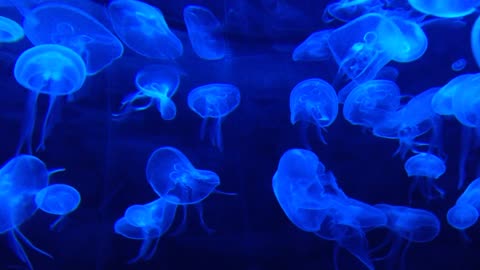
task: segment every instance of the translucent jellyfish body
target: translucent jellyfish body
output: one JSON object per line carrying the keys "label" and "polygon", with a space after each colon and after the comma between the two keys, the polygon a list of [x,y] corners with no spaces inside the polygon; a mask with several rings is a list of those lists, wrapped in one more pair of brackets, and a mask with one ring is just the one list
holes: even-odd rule
{"label": "translucent jellyfish body", "polygon": [[[137,72],[135,83],[138,91],[125,97],[122,102],[122,112],[114,115],[115,116],[122,116],[133,111],[145,110],[154,105],[161,114],[162,119],[167,120],[173,120],[176,116],[176,106],[171,98],[177,91],[180,81],[179,71],[173,67],[165,65],[149,65]],[[134,104],[141,100],[146,100],[146,104],[142,105],[136,105]]]}
{"label": "translucent jellyfish body", "polygon": [[183,46],[180,40],[172,33],[167,24],[161,11],[157,8],[141,1],[131,0],[115,0],[110,2],[107,9],[109,15],[114,29],[121,40],[131,49],[139,54],[149,58],[173,60],[183,54]]}
{"label": "translucent jellyfish body", "polygon": [[475,75],[467,77],[465,83],[460,91],[455,91],[453,95],[452,104],[453,111],[455,116],[460,123],[465,126],[469,127],[476,128],[480,127],[480,74],[475,74]]}
{"label": "translucent jellyfish body", "polygon": [[422,13],[439,17],[448,18],[462,17],[470,14],[476,11],[476,7],[480,6],[480,1],[478,0],[456,1],[458,0],[407,0],[413,8]]}
{"label": "translucent jellyfish body", "polygon": [[328,41],[329,46],[335,60],[339,66],[339,74],[345,74],[351,79],[360,83],[374,78],[380,69],[381,69],[398,54],[399,47],[399,42],[403,37],[402,33],[396,24],[388,18],[382,15],[374,13],[370,13],[357,18],[331,32]]}
{"label": "translucent jellyfish body", "polygon": [[478,179],[473,180],[464,191],[458,198],[455,204],[447,213],[447,220],[450,225],[457,229],[462,230],[466,229],[474,225],[478,220],[479,213],[480,209],[480,178],[476,178]]}
{"label": "translucent jellyfish body", "polygon": [[415,61],[421,57],[425,52],[427,48],[428,44],[428,40],[426,35],[420,25],[414,21],[410,20],[400,17],[393,17],[392,20],[395,23],[402,33],[403,38],[399,41],[401,44],[397,53],[392,59],[397,62],[402,62],[402,63]]}
{"label": "translucent jellyfish body", "polygon": [[471,49],[476,62],[478,67],[480,67],[480,15],[476,20],[472,28],[470,37]]}
{"label": "translucent jellyfish body", "polygon": [[6,17],[2,16],[0,16],[0,43],[9,43],[16,42],[20,40],[24,37],[24,31],[22,27],[16,22]]}
{"label": "translucent jellyfish body", "polygon": [[188,107],[203,119],[200,134],[201,139],[204,139],[208,118],[216,119],[212,129],[211,128],[210,136],[212,144],[222,151],[223,149],[223,142],[221,129],[221,125],[224,118],[234,110],[237,108],[240,103],[240,92],[238,88],[231,84],[214,83],[201,86],[194,89],[188,94]]}
{"label": "translucent jellyfish body", "polygon": [[444,191],[437,186],[434,181],[444,174],[446,170],[446,166],[444,161],[438,157],[432,154],[428,153],[420,153],[411,157],[405,162],[404,167],[406,172],[409,177],[416,177],[415,182],[411,184],[409,199],[411,202],[411,194],[416,186],[419,185],[422,193],[427,199],[435,198],[432,194],[432,187],[443,197]]}
{"label": "translucent jellyfish body", "polygon": [[326,29],[313,33],[304,40],[301,44],[297,46],[293,52],[292,57],[293,61],[321,61],[326,60],[331,57],[330,49],[328,46],[328,39],[333,29]]}
{"label": "translucent jellyfish body", "polygon": [[0,234],[7,234],[12,247],[19,258],[26,263],[29,269],[33,268],[27,255],[17,237],[19,237],[29,246],[33,249],[49,257],[50,255],[36,247],[20,232],[19,227],[28,219],[33,216],[37,209],[34,199],[36,194],[48,185],[49,177],[49,173],[44,163],[36,157],[28,155],[18,155],[7,162],[0,170]]}
{"label": "translucent jellyfish body", "polygon": [[73,187],[69,185],[63,184],[56,184],[45,187],[36,194],[35,198],[35,202],[38,208],[43,211],[50,214],[60,216],[57,220],[51,224],[50,228],[52,229],[60,222],[70,213],[77,209],[81,201],[81,197],[79,192]]}
{"label": "translucent jellyfish body", "polygon": [[17,151],[18,154],[26,142],[28,154],[32,152],[32,138],[36,115],[36,104],[39,94],[46,94],[50,96],[50,103],[43,124],[40,142],[37,149],[44,149],[47,132],[50,128],[49,117],[50,117],[57,97],[71,94],[77,91],[82,87],[86,77],[86,69],[85,64],[81,57],[72,50],[64,46],[52,44],[46,44],[33,47],[23,52],[18,58],[15,64],[14,71],[14,76],[18,83],[30,91],[26,107],[27,110],[24,130],[21,136],[19,145]]}
{"label": "translucent jellyfish body", "polygon": [[472,87],[471,82],[475,75],[473,74],[463,74],[456,77],[451,80],[436,93],[433,97],[431,102],[431,106],[434,112],[440,115],[454,115],[453,102],[453,97],[456,91],[460,89],[464,89]]}
{"label": "translucent jellyfish body", "polygon": [[94,18],[85,12],[77,8],[65,4],[57,3],[47,3],[39,6],[30,11],[25,18],[23,24],[25,34],[30,41],[35,45],[46,44],[57,44],[62,45],[71,49],[80,55],[85,63],[89,75],[96,74],[111,64],[123,55],[123,46],[117,38],[106,28]]}
{"label": "translucent jellyfish body", "polygon": [[290,121],[293,125],[298,122],[302,122],[316,126],[318,135],[320,137],[321,141],[325,143],[322,133],[322,130],[331,125],[336,119],[338,112],[338,99],[335,91],[331,85],[322,79],[313,78],[305,80],[297,84],[292,90],[290,94]]}
{"label": "translucent jellyfish body", "polygon": [[352,90],[345,100],[343,108],[343,114],[346,120],[355,125],[360,125],[368,127],[373,127],[376,125],[385,121],[388,115],[396,111],[400,108],[400,101],[401,97],[399,88],[395,82],[386,80],[371,80],[358,86]]}
{"label": "translucent jellyfish body", "polygon": [[369,13],[374,12],[382,7],[383,3],[379,0],[338,0],[328,5],[325,9],[324,14],[322,18],[324,22],[329,22],[335,19],[345,22],[350,21],[362,15]]}
{"label": "translucent jellyfish body", "polygon": [[189,5],[184,8],[183,13],[184,19],[188,34],[193,50],[200,58],[208,60],[216,60],[224,58],[226,50],[225,40],[223,36],[223,26],[213,13],[205,7],[193,5]]}
{"label": "translucent jellyfish body", "polygon": [[155,254],[158,242],[160,238],[171,226],[174,220],[177,206],[178,205],[167,202],[164,198],[160,198],[152,202],[142,205],[133,205],[127,208],[124,216],[115,222],[114,227],[114,231],[118,234],[130,239],[141,240],[143,241],[137,256],[129,261],[130,264],[142,260],[150,260]]}
{"label": "translucent jellyfish body", "polygon": [[459,72],[465,69],[465,68],[467,64],[467,60],[464,58],[460,58],[451,63],[451,69],[454,71]]}

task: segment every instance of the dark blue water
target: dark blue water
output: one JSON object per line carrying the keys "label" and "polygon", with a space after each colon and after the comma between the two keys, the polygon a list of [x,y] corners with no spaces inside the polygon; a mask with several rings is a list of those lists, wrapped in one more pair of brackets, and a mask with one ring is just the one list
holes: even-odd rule
{"label": "dark blue water", "polygon": [[[300,81],[315,77],[333,83],[339,67],[332,58],[322,62],[293,62],[292,50],[315,30],[342,26],[344,22],[336,21],[326,24],[321,19],[328,1],[300,0],[248,0],[174,1],[146,1],[161,10],[169,27],[184,45],[183,55],[172,61],[152,59],[139,55],[126,46],[122,57],[94,76],[88,76],[82,88],[69,99],[61,97],[53,117],[55,124],[46,141],[46,151],[32,153],[50,168],[64,167],[67,171],[51,176],[50,183],[65,183],[75,187],[81,193],[82,201],[78,209],[72,213],[52,232],[48,226],[57,218],[39,211],[18,228],[36,245],[52,254],[55,259],[50,259],[23,245],[35,269],[336,269],[367,269],[345,249],[340,250],[335,264],[334,259],[335,242],[321,239],[296,227],[285,215],[272,190],[272,179],[282,154],[290,148],[305,148],[301,127],[290,123],[289,98],[291,90]],[[157,251],[150,261],[127,264],[137,254],[141,241],[131,240],[114,233],[113,226],[131,204],[146,204],[158,198],[146,180],[145,167],[150,154],[161,146],[172,146],[181,150],[197,168],[215,171],[221,179],[219,190],[239,193],[235,196],[212,194],[202,202],[205,222],[216,231],[210,234],[202,229],[195,207],[188,208],[187,227],[183,233],[176,235],[171,234],[181,222],[182,210],[178,210],[172,228],[160,238]],[[370,204],[385,203],[408,206],[408,191],[412,181],[405,173],[402,158],[393,155],[398,146],[398,141],[375,137],[367,129],[352,125],[343,118],[340,105],[338,117],[325,134],[326,145],[318,139],[315,128],[308,129],[306,135],[312,150],[336,177],[338,184],[349,197]],[[441,136],[447,171],[436,183],[446,191],[445,198],[428,201],[416,190],[411,207],[429,210],[441,221],[441,233],[430,243],[410,243],[402,265],[400,256],[374,263],[377,269],[480,269],[478,224],[466,230],[467,238],[447,223],[445,214],[465,188],[457,189],[462,130],[462,125],[454,118],[444,118]],[[459,74],[479,72],[470,45],[470,31],[478,14],[474,13],[456,21],[447,21],[423,27],[429,43],[425,54],[418,60],[407,63],[389,62],[400,72],[397,81],[403,95],[415,95],[431,87],[442,86]],[[1,142],[0,160],[3,164],[14,156],[23,126],[28,90],[21,86],[13,75],[14,62],[22,52],[33,46],[27,37],[17,42],[0,44],[0,118]],[[132,113],[118,121],[113,119],[112,114],[118,112],[123,97],[135,91],[135,73],[143,67],[155,63],[169,64],[181,70],[181,81],[177,92],[172,98],[177,107],[176,119],[163,121],[155,107]],[[210,83],[230,83],[240,88],[241,104],[222,122],[223,152],[213,147],[208,139],[200,140],[201,118],[187,106],[187,95],[193,88]],[[210,61],[199,58],[192,49],[183,19],[183,8],[190,3],[210,8],[223,25],[223,33],[228,49],[224,59]],[[63,1],[82,8],[113,32],[112,26],[104,10],[109,1],[89,1]],[[2,234],[0,238],[0,269],[27,269]],[[480,149],[473,146],[467,154],[466,171],[466,184],[479,176]],[[389,235],[386,229],[377,229],[366,234],[371,247],[381,244]],[[23,18],[15,7],[0,7],[0,14],[21,23]],[[37,117],[41,120],[47,111],[49,99],[46,95],[39,95]],[[451,64],[459,58],[465,58],[467,65],[462,71],[452,71]],[[37,121],[33,139],[35,147],[40,135],[41,121]],[[388,254],[388,246],[375,254],[379,257]],[[25,1],[26,11],[39,4]]]}

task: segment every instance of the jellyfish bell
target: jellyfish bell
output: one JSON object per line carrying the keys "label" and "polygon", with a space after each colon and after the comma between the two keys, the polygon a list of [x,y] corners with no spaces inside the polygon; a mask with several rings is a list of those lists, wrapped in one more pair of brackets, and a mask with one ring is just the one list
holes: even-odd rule
{"label": "jellyfish bell", "polygon": [[411,186],[409,194],[409,201],[411,202],[411,198],[413,190],[418,184],[422,193],[427,199],[431,199],[435,198],[432,193],[432,188],[439,193],[440,197],[444,197],[444,191],[440,188],[437,185],[434,181],[444,174],[446,170],[446,166],[444,161],[438,157],[432,154],[428,153],[419,153],[409,158],[405,163],[404,166],[406,172],[409,177],[415,177],[415,179]]}
{"label": "jellyfish bell", "polygon": [[300,44],[293,50],[292,57],[293,61],[323,61],[329,59],[331,56],[330,50],[327,43],[329,35],[334,29],[323,29],[325,30],[318,31],[311,34]]}
{"label": "jellyfish bell", "polygon": [[0,43],[11,43],[16,42],[24,38],[24,31],[23,29],[18,23],[11,19],[3,16],[0,16]]}

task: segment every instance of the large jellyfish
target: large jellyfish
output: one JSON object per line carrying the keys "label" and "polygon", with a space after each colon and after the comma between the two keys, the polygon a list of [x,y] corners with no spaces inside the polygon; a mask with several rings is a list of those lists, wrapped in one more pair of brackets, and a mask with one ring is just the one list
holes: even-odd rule
{"label": "large jellyfish", "polygon": [[317,133],[320,139],[324,143],[326,143],[321,130],[331,125],[336,119],[338,112],[338,99],[335,91],[331,85],[322,79],[312,78],[300,82],[293,88],[290,94],[290,121],[293,125],[298,122],[303,122],[303,126],[302,128],[305,139],[306,137],[306,128],[308,124],[313,124],[317,129]]}
{"label": "large jellyfish", "polygon": [[[173,120],[176,116],[176,106],[171,98],[177,91],[180,81],[179,71],[173,67],[165,65],[149,65],[137,72],[135,82],[138,91],[125,97],[122,102],[122,107],[123,111],[113,116],[121,116],[132,111],[144,110],[154,105],[161,114],[162,119],[167,120]],[[147,104],[136,106],[134,103],[140,100],[146,100]]]}
{"label": "large jellyfish", "polygon": [[292,57],[293,61],[321,61],[329,59],[331,57],[331,53],[327,43],[329,36],[333,29],[326,29],[316,32],[315,32],[310,35],[300,44],[293,50]]}
{"label": "large jellyfish", "polygon": [[114,29],[118,36],[128,47],[139,54],[149,58],[173,60],[183,54],[183,46],[180,40],[172,33],[167,24],[161,11],[157,8],[141,1],[131,0],[115,0],[110,2],[107,9]]}
{"label": "large jellyfish", "polygon": [[0,16],[0,43],[11,43],[16,42],[20,40],[24,37],[24,31],[22,27],[16,22],[9,18],[2,16]]}
{"label": "large jellyfish", "polygon": [[198,87],[190,91],[188,95],[188,105],[190,109],[203,118],[200,134],[202,140],[205,136],[208,117],[215,119],[215,123],[212,127],[216,130],[214,132],[210,131],[210,136],[212,144],[218,148],[221,152],[223,149],[223,142],[221,129],[221,125],[224,118],[234,110],[237,108],[240,102],[240,92],[238,88],[231,84],[213,83],[215,84],[209,84]]}
{"label": "large jellyfish", "polygon": [[79,9],[65,4],[57,3],[45,3],[35,8],[25,16],[23,26],[27,37],[34,45],[47,44],[57,44],[62,45],[71,49],[80,55],[85,63],[89,75],[95,74],[101,71],[123,55],[123,45],[112,33],[93,17]]}
{"label": "large jellyfish", "polygon": [[141,240],[143,241],[137,256],[129,261],[129,263],[134,263],[140,260],[150,260],[155,254],[159,239],[171,226],[174,220],[177,206],[178,205],[170,203],[162,197],[152,202],[142,205],[133,205],[127,208],[124,216],[116,221],[114,225],[114,231],[118,234],[130,239]]}
{"label": "large jellyfish", "polygon": [[41,136],[37,150],[43,150],[50,126],[49,120],[57,97],[71,94],[77,91],[82,87],[86,77],[86,69],[85,64],[81,57],[72,50],[64,46],[53,44],[46,44],[33,47],[23,52],[18,58],[15,64],[14,71],[14,75],[17,82],[30,91],[26,107],[27,110],[24,130],[21,135],[20,142],[17,149],[17,154],[21,151],[25,143],[27,144],[27,152],[32,154],[32,137],[35,124],[36,112],[36,104],[39,94],[46,94],[50,96],[50,103],[43,123]]}
{"label": "large jellyfish", "polygon": [[444,174],[446,170],[446,166],[444,161],[438,157],[432,154],[428,153],[419,153],[409,158],[405,163],[404,166],[406,172],[409,177],[414,177],[415,179],[410,188],[409,195],[409,201],[412,202],[412,193],[418,184],[422,193],[427,199],[432,199],[436,197],[432,195],[432,188],[439,193],[440,197],[444,197],[444,191],[435,184],[434,181]]}
{"label": "large jellyfish", "polygon": [[458,198],[454,206],[450,208],[447,214],[447,220],[450,225],[457,229],[462,230],[466,229],[474,225],[478,220],[480,208],[480,177],[471,182],[462,194]]}
{"label": "large jellyfish", "polygon": [[195,5],[189,5],[184,8],[183,13],[184,19],[188,34],[193,50],[200,58],[208,60],[216,60],[224,58],[226,49],[225,40],[223,36],[223,27],[220,22],[210,10],[204,7]]}
{"label": "large jellyfish", "polygon": [[391,59],[397,62],[402,62],[402,63],[415,61],[420,58],[424,54],[426,50],[428,45],[428,41],[427,37],[425,33],[419,24],[414,21],[400,17],[393,17],[392,20],[395,23],[402,33],[403,37],[399,42],[402,44],[399,48],[398,53]]}
{"label": "large jellyfish", "polygon": [[439,17],[447,18],[464,17],[476,11],[476,7],[480,6],[480,0],[465,0],[461,1],[455,0],[408,0],[411,6],[418,11],[429,15],[433,15]]}
{"label": "large jellyfish", "polygon": [[34,215],[38,207],[35,203],[35,194],[47,186],[49,181],[49,173],[44,163],[36,157],[29,155],[18,155],[7,162],[0,170],[0,234],[8,233],[9,241],[18,257],[27,265],[29,269],[33,268],[31,263],[17,236],[29,246],[40,253],[52,258],[51,255],[34,246],[20,230],[19,227],[28,219]]}

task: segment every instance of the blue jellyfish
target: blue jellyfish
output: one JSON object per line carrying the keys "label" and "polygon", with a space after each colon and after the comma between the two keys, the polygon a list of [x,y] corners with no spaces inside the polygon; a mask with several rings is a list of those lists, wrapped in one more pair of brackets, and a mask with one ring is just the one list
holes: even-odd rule
{"label": "blue jellyfish", "polygon": [[317,133],[320,139],[324,143],[326,143],[321,130],[331,125],[336,119],[338,112],[338,99],[335,91],[331,85],[322,79],[313,78],[299,82],[292,90],[290,96],[290,121],[293,125],[299,121],[304,123],[303,128],[304,137],[306,137],[305,130],[308,124],[312,124],[317,127]]}
{"label": "blue jellyfish", "polygon": [[438,92],[434,94],[431,102],[431,106],[434,112],[440,115],[446,115],[444,116],[454,115],[453,102],[453,97],[458,89],[470,88],[472,79],[475,77],[475,74],[462,74],[450,80],[447,84],[440,88]]}
{"label": "blue jellyfish", "polygon": [[457,229],[462,230],[466,229],[472,226],[477,222],[479,214],[480,208],[480,178],[476,178],[476,179],[472,181],[464,191],[458,198],[454,206],[448,211],[447,216],[447,220],[450,225]]}
{"label": "blue jellyfish", "polygon": [[114,30],[122,41],[132,50],[141,55],[149,58],[173,60],[183,54],[183,46],[180,40],[172,33],[167,24],[161,11],[157,8],[141,1],[131,0],[114,0],[109,3],[107,10],[111,20]]}
{"label": "blue jellyfish", "polygon": [[[167,120],[173,120],[176,116],[176,106],[171,98],[177,91],[180,81],[179,71],[175,68],[165,65],[149,65],[137,72],[135,83],[138,91],[125,97],[122,102],[122,107],[123,111],[113,116],[121,116],[132,111],[144,110],[154,105],[156,106],[161,115],[162,119]],[[147,101],[146,105],[136,106],[134,105],[135,101],[146,99]]]}
{"label": "blue jellyfish", "polygon": [[39,94],[46,94],[50,96],[50,103],[43,124],[40,141],[37,150],[43,150],[45,147],[45,141],[48,135],[47,133],[50,128],[50,118],[57,96],[62,96],[71,94],[79,90],[82,86],[86,77],[86,68],[82,58],[72,50],[64,46],[53,44],[46,44],[33,47],[23,52],[18,58],[15,64],[14,71],[14,76],[18,83],[30,91],[26,107],[27,110],[25,126],[17,151],[18,154],[26,142],[28,153],[32,153],[32,138],[36,115],[36,104]]}
{"label": "blue jellyfish", "polygon": [[223,142],[221,130],[221,125],[224,118],[234,110],[237,108],[240,102],[240,92],[238,88],[231,84],[213,83],[215,84],[209,84],[198,87],[190,91],[188,95],[188,105],[190,109],[203,118],[200,134],[200,138],[204,140],[208,117],[216,119],[214,127],[216,132],[210,132],[211,140],[212,145],[217,147],[221,152],[223,149]]}
{"label": "blue jellyfish", "polygon": [[472,28],[470,37],[471,49],[476,62],[478,67],[480,67],[480,15],[476,20]]}
{"label": "blue jellyfish", "polygon": [[395,23],[387,17],[376,13],[369,13],[353,20],[331,32],[328,41],[333,57],[339,66],[339,73],[336,80],[344,74],[358,83],[364,82],[374,78],[378,72],[394,57],[398,54],[400,41],[403,39],[403,34]]}
{"label": "blue jellyfish", "polygon": [[208,60],[216,60],[224,58],[226,50],[225,40],[223,36],[223,28],[221,23],[209,9],[201,6],[189,5],[184,8],[183,15],[188,34],[193,50],[200,58]]}
{"label": "blue jellyfish", "polygon": [[435,198],[432,194],[432,187],[439,193],[440,197],[444,197],[444,191],[437,186],[434,182],[436,180],[446,172],[446,166],[444,161],[438,157],[432,154],[428,153],[419,153],[409,158],[405,163],[404,166],[406,172],[409,177],[416,177],[410,188],[409,195],[409,201],[412,202],[412,194],[417,185],[420,185],[421,192],[427,199],[431,199]]}
{"label": "blue jellyfish", "polygon": [[453,93],[452,106],[454,114],[458,121],[463,125],[469,127],[476,128],[480,127],[480,84],[479,86],[480,78],[480,73],[467,77],[464,87],[462,87],[461,91],[456,91]]}
{"label": "blue jellyfish", "polygon": [[24,37],[24,31],[22,27],[16,22],[6,17],[2,16],[0,16],[0,43],[11,43],[16,42],[20,40]]}
{"label": "blue jellyfish", "polygon": [[329,36],[333,29],[326,29],[313,33],[309,36],[299,45],[293,50],[292,57],[293,61],[321,61],[329,59],[331,57],[331,53],[327,43]]}
{"label": "blue jellyfish", "polygon": [[388,115],[398,110],[401,104],[400,101],[401,97],[399,88],[395,82],[387,80],[370,80],[358,86],[352,90],[345,100],[343,108],[343,115],[347,121],[354,125],[359,125],[367,127],[373,127],[377,124],[382,123]]}
{"label": "blue jellyfish", "polygon": [[167,231],[168,231],[174,221],[177,205],[167,202],[164,198],[160,198],[144,205],[133,205],[127,208],[124,216],[116,221],[114,225],[114,231],[118,234],[130,239],[141,240],[143,241],[137,256],[129,261],[129,263],[134,263],[140,260],[150,260],[155,254],[159,239]]}
{"label": "blue jellyfish", "polygon": [[480,6],[480,0],[457,1],[459,0],[408,0],[411,6],[418,11],[426,14],[444,18],[452,18],[466,16],[476,11],[476,7]]}
{"label": "blue jellyfish", "polygon": [[397,62],[405,63],[414,61],[420,58],[424,54],[426,50],[428,45],[428,41],[427,37],[425,33],[419,24],[414,21],[406,19],[402,17],[393,17],[392,20],[395,23],[402,33],[403,37],[399,40],[400,45],[396,55],[391,59]]}
{"label": "blue jellyfish", "polygon": [[462,57],[454,61],[451,65],[451,69],[456,72],[460,72],[460,71],[464,70],[467,64],[467,63],[466,59]]}
{"label": "blue jellyfish", "polygon": [[38,208],[34,200],[36,194],[48,185],[49,179],[49,173],[44,163],[36,157],[29,155],[19,155],[9,160],[0,170],[0,234],[8,233],[9,241],[18,257],[27,265],[29,269],[33,268],[31,263],[24,249],[20,243],[17,237],[24,241],[29,246],[40,253],[52,258],[51,255],[34,246],[20,230],[19,227],[28,219],[33,216]]}
{"label": "blue jellyfish", "polygon": [[332,21],[335,19],[345,22],[350,21],[360,16],[371,12],[380,9],[383,4],[381,0],[339,0],[330,4],[325,8],[324,13],[322,17],[323,21],[327,23]]}
{"label": "blue jellyfish", "polygon": [[81,201],[81,197],[79,192],[73,187],[69,185],[63,184],[54,184],[46,187],[39,191],[35,196],[35,202],[38,208],[43,211],[47,213],[60,216],[59,218],[50,225],[51,230],[58,225],[67,215],[77,209]]}
{"label": "blue jellyfish", "polygon": [[92,75],[101,71],[123,55],[123,46],[119,40],[106,28],[94,18],[85,12],[77,8],[65,4],[57,3],[46,3],[35,8],[25,16],[23,26],[27,37],[34,45],[47,44],[57,44],[62,45],[71,49],[80,55],[85,63],[88,75]]}

